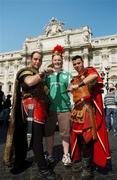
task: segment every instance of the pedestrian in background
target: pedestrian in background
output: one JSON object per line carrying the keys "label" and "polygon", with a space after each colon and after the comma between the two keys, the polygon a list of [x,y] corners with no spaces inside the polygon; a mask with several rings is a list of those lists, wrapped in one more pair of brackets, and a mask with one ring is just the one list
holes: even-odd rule
{"label": "pedestrian in background", "polygon": [[104,99],[104,103],[106,110],[106,125],[108,129],[109,132],[111,129],[112,129],[114,136],[117,136],[117,104],[115,99],[115,95],[116,89],[114,85],[115,84],[110,84],[109,86],[109,90],[107,94],[105,95]]}
{"label": "pedestrian in background", "polygon": [[0,86],[0,132],[1,130],[4,122],[3,119],[4,121],[3,116],[4,116],[3,109],[3,105],[5,100],[5,96],[3,91],[2,90],[2,86]]}
{"label": "pedestrian in background", "polygon": [[13,97],[9,94],[8,94],[3,104],[3,111],[2,109],[3,117],[3,127],[4,131],[7,129],[10,115],[11,105],[11,97]]}
{"label": "pedestrian in background", "polygon": [[0,113],[2,111],[4,102],[5,100],[5,96],[3,91],[2,90],[2,86],[0,86]]}

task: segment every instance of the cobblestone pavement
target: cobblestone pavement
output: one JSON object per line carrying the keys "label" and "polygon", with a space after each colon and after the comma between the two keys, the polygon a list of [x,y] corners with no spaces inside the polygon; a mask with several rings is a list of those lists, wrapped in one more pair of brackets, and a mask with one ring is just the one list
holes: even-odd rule
{"label": "cobblestone pavement", "polygon": [[[24,172],[17,175],[12,175],[10,172],[10,168],[3,166],[2,161],[3,152],[4,144],[4,138],[0,133],[0,180],[42,180],[38,178],[38,170],[35,162],[27,169]],[[54,154],[57,158],[57,163],[55,167],[55,171],[56,173],[61,175],[63,180],[80,180],[79,175],[80,174],[73,174],[71,168],[72,167],[64,167],[61,161],[62,155],[62,149],[60,137],[58,133],[59,132],[56,132],[55,139]],[[117,137],[114,137],[112,133],[110,133],[109,136],[111,150],[112,160],[113,170],[107,174],[105,175],[102,173],[96,172],[94,177],[91,179],[98,180],[117,180],[117,152],[116,154],[117,148]],[[33,153],[30,151],[28,154],[28,158],[33,158]]]}

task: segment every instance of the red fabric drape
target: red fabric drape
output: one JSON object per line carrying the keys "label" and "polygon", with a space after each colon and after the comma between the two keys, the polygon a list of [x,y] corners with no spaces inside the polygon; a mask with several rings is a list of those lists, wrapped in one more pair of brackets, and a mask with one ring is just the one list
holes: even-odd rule
{"label": "red fabric drape", "polygon": [[[103,105],[102,98],[102,96],[100,92],[103,86],[102,80],[98,73],[97,72],[95,68],[88,68],[88,75],[92,73],[97,73],[98,75],[98,80],[96,84],[94,86],[94,90],[92,95],[92,99],[95,107],[96,109],[96,123],[97,135],[98,139],[94,141],[94,147],[93,158],[93,162],[98,165],[104,167],[106,164],[108,158],[109,160],[110,156],[110,150],[109,146],[108,135],[106,127],[105,117]],[[71,147],[71,154],[73,161],[81,159],[80,158],[80,151],[77,139],[77,134],[81,132],[83,128],[83,126],[85,125],[74,122],[72,124]],[[90,134],[87,133],[88,138],[90,139]]]}

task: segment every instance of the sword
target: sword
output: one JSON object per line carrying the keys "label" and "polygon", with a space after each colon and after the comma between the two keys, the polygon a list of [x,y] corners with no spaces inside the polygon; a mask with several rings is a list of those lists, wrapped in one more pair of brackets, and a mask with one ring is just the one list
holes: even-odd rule
{"label": "sword", "polygon": [[33,104],[29,104],[27,108],[28,108],[28,112],[27,121],[27,135],[28,149],[32,148],[31,147],[31,143],[32,133],[32,126],[34,117],[33,119],[34,104],[33,106]]}

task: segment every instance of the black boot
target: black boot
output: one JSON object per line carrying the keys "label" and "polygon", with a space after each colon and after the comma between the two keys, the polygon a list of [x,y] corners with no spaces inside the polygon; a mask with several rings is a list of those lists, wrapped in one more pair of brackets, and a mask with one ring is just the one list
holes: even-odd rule
{"label": "black boot", "polygon": [[39,170],[39,172],[38,177],[42,179],[40,180],[60,180],[63,178],[59,175],[55,174],[56,173],[51,170],[45,169],[41,170]]}
{"label": "black boot", "polygon": [[90,180],[92,177],[91,165],[91,161],[90,158],[83,158],[82,161],[82,165],[83,169],[81,173],[81,180]]}
{"label": "black boot", "polygon": [[83,170],[82,162],[80,161],[81,162],[77,162],[73,163],[72,168],[72,172],[75,173],[81,173]]}
{"label": "black boot", "polygon": [[54,168],[56,164],[56,159],[52,156],[51,156],[46,153],[45,156],[46,162],[48,167],[54,169]]}
{"label": "black boot", "polygon": [[15,175],[16,174],[22,173],[24,171],[32,165],[32,162],[30,161],[26,161],[26,160],[22,162],[14,162],[12,169],[11,168],[10,172]]}

